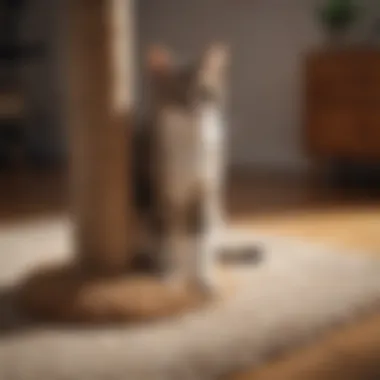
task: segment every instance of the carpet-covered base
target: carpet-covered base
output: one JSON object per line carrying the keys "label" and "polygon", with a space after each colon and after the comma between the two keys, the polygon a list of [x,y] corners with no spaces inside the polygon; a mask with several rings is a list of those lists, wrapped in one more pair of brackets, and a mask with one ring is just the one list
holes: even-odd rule
{"label": "carpet-covered base", "polygon": [[[380,302],[380,262],[374,258],[351,254],[341,254],[327,247],[310,245],[299,242],[238,232],[227,237],[225,242],[235,245],[239,242],[260,242],[265,249],[265,258],[257,265],[231,269],[228,274],[238,288],[233,297],[228,297],[223,301],[183,316],[151,324],[82,329],[77,327],[31,326],[20,329],[14,324],[12,331],[4,331],[0,338],[0,379],[26,380],[55,379],[76,380],[173,379],[206,380],[260,363],[273,355],[301,344],[368,311],[375,312]],[[43,261],[53,252],[62,250],[67,230],[59,223],[50,223],[39,230],[32,229],[12,235],[12,231],[5,236],[0,233],[0,284],[13,283],[31,264]],[[6,316],[17,321],[18,315],[0,311],[0,320]]]}
{"label": "carpet-covered base", "polygon": [[39,320],[82,323],[108,323],[128,321],[141,321],[161,318],[176,315],[202,305],[207,299],[205,294],[196,289],[189,287],[173,287],[151,276],[143,276],[112,278],[85,278],[74,268],[70,266],[55,266],[38,269],[22,282],[14,294],[17,307],[29,315]]}

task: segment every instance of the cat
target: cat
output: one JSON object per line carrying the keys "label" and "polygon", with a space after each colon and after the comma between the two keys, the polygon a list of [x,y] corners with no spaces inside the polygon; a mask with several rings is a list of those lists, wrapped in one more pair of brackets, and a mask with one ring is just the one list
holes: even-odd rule
{"label": "cat", "polygon": [[216,283],[213,269],[218,244],[224,228],[223,201],[223,188],[226,159],[225,138],[225,124],[226,72],[229,61],[229,55],[226,47],[220,44],[213,44],[195,61],[186,65],[178,65],[170,51],[163,47],[155,46],[150,49],[147,56],[147,67],[150,80],[152,100],[149,115],[146,121],[138,126],[134,132],[134,146],[135,200],[139,214],[156,240],[153,246],[160,251],[156,256],[168,279],[176,285],[190,282],[207,290],[215,290]]}
{"label": "cat", "polygon": [[150,48],[147,61],[153,93],[152,106],[145,121],[136,127],[132,132],[133,173],[134,199],[141,224],[148,228],[141,228],[141,243],[151,242],[152,265],[163,267],[170,286],[147,273],[114,277],[93,276],[72,264],[39,267],[22,281],[15,290],[15,305],[33,317],[62,322],[84,322],[101,323],[150,320],[172,316],[207,303],[219,288],[213,268],[217,254],[228,264],[254,262],[262,257],[257,247],[238,247],[238,255],[222,245],[225,221],[223,201],[223,189],[226,164],[226,132],[224,119],[226,90],[225,86],[228,55],[226,48],[220,45],[213,45],[193,64],[177,67],[169,51],[161,47]]}

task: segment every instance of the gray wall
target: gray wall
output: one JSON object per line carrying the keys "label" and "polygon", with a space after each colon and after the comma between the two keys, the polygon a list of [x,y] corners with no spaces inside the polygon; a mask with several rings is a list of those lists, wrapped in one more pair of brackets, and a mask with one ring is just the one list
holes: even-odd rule
{"label": "gray wall", "polygon": [[[305,167],[307,160],[303,153],[301,144],[302,82],[303,56],[306,52],[323,42],[324,37],[315,18],[315,8],[322,0],[135,0],[137,4],[138,32],[140,56],[149,44],[155,42],[164,43],[185,54],[191,54],[199,51],[209,42],[215,40],[226,40],[231,46],[233,63],[230,75],[231,86],[229,115],[230,143],[233,164],[300,168]],[[24,22],[22,33],[25,39],[46,41],[49,51],[48,58],[25,68],[28,90],[33,97],[35,110],[46,115],[49,124],[45,129],[41,126],[36,139],[47,149],[60,150],[63,144],[62,129],[64,123],[62,101],[61,53],[58,43],[62,0],[32,0]],[[368,7],[360,23],[352,32],[351,40],[360,40],[364,38],[379,6],[379,0],[357,0],[364,6]],[[48,138],[44,137],[48,133],[52,135]]]}
{"label": "gray wall", "polygon": [[[230,79],[231,90],[230,99],[230,143],[233,162],[238,165],[256,165],[270,167],[304,168],[308,162],[302,151],[301,137],[302,121],[302,79],[303,61],[305,53],[322,43],[324,36],[315,18],[315,10],[320,1],[314,0],[145,0],[139,0],[139,31],[142,51],[152,42],[164,43],[181,52],[195,52],[210,41],[217,39],[226,40],[231,46],[233,63]],[[360,40],[364,37],[374,13],[368,12],[352,33],[352,40]],[[361,5],[367,3],[370,10],[376,9],[377,0],[360,0]]]}

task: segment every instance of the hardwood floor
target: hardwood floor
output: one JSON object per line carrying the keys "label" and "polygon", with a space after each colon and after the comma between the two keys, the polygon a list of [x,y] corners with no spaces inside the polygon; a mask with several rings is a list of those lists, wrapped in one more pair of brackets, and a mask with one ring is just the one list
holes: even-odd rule
{"label": "hardwood floor", "polygon": [[301,177],[278,177],[256,176],[237,178],[230,188],[228,196],[228,207],[234,223],[251,226],[253,228],[278,234],[300,236],[315,241],[366,251],[380,251],[380,190],[375,188],[369,189],[353,189],[347,190],[332,187],[326,183]]}
{"label": "hardwood floor", "polygon": [[36,172],[32,173],[28,172],[8,173],[1,172],[0,177],[0,224],[9,223],[16,220],[33,218],[43,216],[61,214],[67,212],[68,208],[68,186],[65,174],[54,172]]}
{"label": "hardwood floor", "polygon": [[[303,177],[278,175],[274,176],[251,174],[233,176],[228,192],[228,207],[234,223],[252,227],[258,230],[285,235],[300,236],[307,239],[365,252],[371,252],[380,256],[380,192],[365,190],[361,191],[333,189],[319,182]],[[257,370],[249,370],[229,376],[229,380],[274,380],[355,379],[359,380],[380,379],[380,316],[375,316],[323,338],[309,347],[301,349],[264,366]],[[57,174],[43,175],[24,174],[0,176],[0,226],[17,220],[50,214],[60,214],[67,212],[67,186],[64,175]]]}
{"label": "hardwood floor", "polygon": [[[231,212],[236,222],[264,232],[301,237],[308,240],[336,246],[363,253],[371,253],[380,257],[380,198],[377,189],[353,190],[337,190],[320,183],[301,178],[259,178],[254,176],[237,182],[230,193]],[[257,370],[253,369],[229,376],[229,380],[357,380],[380,379],[380,315],[376,315],[358,322],[335,333],[322,338],[311,346],[297,350]]]}

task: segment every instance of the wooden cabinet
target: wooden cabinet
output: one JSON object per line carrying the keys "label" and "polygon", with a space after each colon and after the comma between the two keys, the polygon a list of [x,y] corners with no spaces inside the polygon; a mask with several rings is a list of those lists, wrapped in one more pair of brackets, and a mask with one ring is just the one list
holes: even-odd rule
{"label": "wooden cabinet", "polygon": [[328,51],[314,52],[307,57],[306,64],[305,87],[305,140],[308,153],[315,158],[372,159],[380,159],[380,50],[362,50]]}

